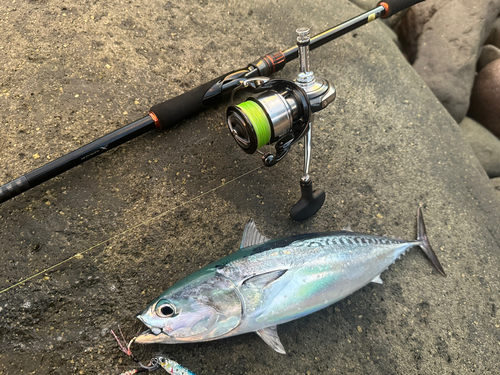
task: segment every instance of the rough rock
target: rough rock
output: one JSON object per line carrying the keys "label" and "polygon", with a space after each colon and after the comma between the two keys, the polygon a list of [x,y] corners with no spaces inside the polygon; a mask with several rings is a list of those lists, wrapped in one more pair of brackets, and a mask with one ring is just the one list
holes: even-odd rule
{"label": "rough rock", "polygon": [[488,130],[471,118],[465,117],[460,124],[460,127],[464,135],[464,138],[468,141],[481,164],[490,178],[500,177],[500,140]]}
{"label": "rough rock", "polygon": [[401,51],[401,44],[398,39],[398,37],[394,30],[393,30],[386,24],[382,22],[380,22],[380,24],[382,28],[387,35],[398,47]]}
{"label": "rough rock", "polygon": [[458,123],[465,117],[469,104],[469,98],[474,79],[477,61],[481,47],[484,43],[500,10],[500,1],[475,2],[473,7],[468,0],[428,0],[414,6],[408,13],[406,25],[402,26],[403,32],[401,36],[404,45],[407,41],[416,53],[413,66],[452,116]]}
{"label": "rough rock", "polygon": [[350,0],[351,2],[359,7],[364,10],[367,11],[374,8],[374,6],[376,6],[377,1],[367,0]]}
{"label": "rough rock", "polygon": [[[302,233],[339,230],[348,224],[356,231],[416,238],[416,207],[422,204],[428,237],[448,276],[440,277],[418,248],[411,250],[381,275],[385,284],[370,284],[333,306],[277,328],[288,355],[275,354],[255,333],[197,344],[131,346],[142,362],[161,351],[199,375],[338,374],[494,374],[498,369],[500,285],[500,201],[456,123],[377,23],[373,22],[311,52],[311,65],[316,75],[330,80],[337,88],[337,99],[315,117],[311,170],[314,186],[326,190],[326,203],[312,219],[299,223],[290,220],[289,209],[300,198],[299,180],[302,173],[303,149],[296,144],[285,159],[272,168],[264,168],[259,154],[248,155],[236,146],[223,121],[228,101],[186,121],[174,129],[147,133],[0,205],[0,374],[118,374],[137,366],[121,352],[109,331],[120,326],[128,340],[145,327],[133,316],[168,287],[197,269],[238,249],[244,225],[251,217],[265,236],[276,238]],[[163,0],[51,1],[20,0],[3,2],[0,23],[0,183],[4,183],[148,114],[150,106],[251,62],[271,51],[293,46],[296,27],[309,26],[314,34],[358,15],[361,10],[345,0],[215,1],[200,0],[168,1]],[[298,61],[292,61],[276,77],[294,79],[298,72]],[[36,273],[42,273],[22,285],[3,290]]]}
{"label": "rough rock", "polygon": [[494,22],[490,33],[485,43],[493,45],[500,49],[500,18],[497,18]]}
{"label": "rough rock", "polygon": [[477,64],[477,70],[478,72],[491,62],[497,59],[500,59],[500,49],[495,46],[491,44],[487,44],[482,47],[480,55]]}
{"label": "rough rock", "polygon": [[422,32],[426,22],[430,20],[435,12],[435,8],[426,6],[430,0],[428,0],[409,8],[407,12],[395,29],[402,44],[403,51],[408,57],[411,64],[413,64],[416,58],[418,47],[418,40]]}
{"label": "rough rock", "polygon": [[494,188],[498,194],[499,200],[500,198],[500,177],[498,177],[490,180]]}
{"label": "rough rock", "polygon": [[498,137],[500,137],[500,58],[489,64],[480,71],[476,77],[472,91],[470,101],[470,107],[468,115],[474,119],[485,127]]}

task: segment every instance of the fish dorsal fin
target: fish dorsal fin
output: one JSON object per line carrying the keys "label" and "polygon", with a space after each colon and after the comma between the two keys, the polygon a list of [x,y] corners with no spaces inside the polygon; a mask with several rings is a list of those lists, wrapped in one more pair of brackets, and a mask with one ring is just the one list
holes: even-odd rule
{"label": "fish dorsal fin", "polygon": [[246,225],[244,231],[240,247],[242,249],[247,247],[264,243],[270,240],[270,239],[262,235],[258,230],[253,219],[250,219]]}
{"label": "fish dorsal fin", "polygon": [[383,282],[380,276],[380,274],[378,275],[374,278],[371,281],[371,282],[381,284],[383,284]]}
{"label": "fish dorsal fin", "polygon": [[257,287],[260,289],[262,289],[266,287],[270,284],[275,281],[283,275],[286,271],[287,270],[277,270],[269,272],[250,277],[242,283],[247,285],[252,284],[252,286]]}
{"label": "fish dorsal fin", "polygon": [[281,354],[286,354],[285,350],[281,342],[277,333],[277,326],[272,326],[257,331],[256,333],[264,340],[264,342],[277,352]]}
{"label": "fish dorsal fin", "polygon": [[350,224],[348,224],[342,228],[343,231],[354,232],[350,226]]}

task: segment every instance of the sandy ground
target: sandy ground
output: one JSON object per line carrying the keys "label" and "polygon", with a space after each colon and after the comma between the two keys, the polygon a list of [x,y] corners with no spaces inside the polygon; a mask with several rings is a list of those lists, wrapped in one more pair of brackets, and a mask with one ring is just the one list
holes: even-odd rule
{"label": "sandy ground", "polygon": [[[131,369],[135,365],[118,350],[110,331],[120,326],[128,338],[144,328],[133,316],[162,291],[193,271],[236,250],[245,224],[251,216],[265,236],[276,238],[301,233],[338,230],[348,223],[357,231],[415,238],[415,208],[423,205],[429,237],[449,276],[441,278],[417,249],[409,253],[382,275],[384,285],[371,284],[336,305],[278,328],[288,355],[276,354],[254,333],[204,344],[136,346],[136,355],[146,361],[155,353],[165,353],[198,374],[497,374],[500,347],[499,288],[500,201],[454,122],[375,22],[311,53],[314,72],[332,81],[339,91],[336,101],[316,117],[312,170],[315,185],[327,191],[326,204],[316,216],[302,223],[291,222],[287,212],[300,196],[298,183],[302,170],[302,148],[298,145],[284,161],[270,169],[263,168],[258,156],[248,156],[236,146],[223,122],[225,105],[207,111],[172,130],[144,135],[0,205],[0,373],[111,374]],[[250,62],[268,52],[293,45],[297,26],[310,26],[315,34],[362,12],[346,1],[281,2],[125,1],[10,0],[0,5],[0,184],[9,181],[147,114],[149,106]],[[292,62],[279,76],[294,79],[298,65]],[[6,289],[41,272],[26,283]]]}

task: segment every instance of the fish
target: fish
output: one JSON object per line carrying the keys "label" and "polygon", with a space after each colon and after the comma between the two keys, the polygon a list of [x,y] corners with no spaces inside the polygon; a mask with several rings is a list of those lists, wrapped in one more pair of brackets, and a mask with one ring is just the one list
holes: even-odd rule
{"label": "fish", "polygon": [[255,332],[276,352],[286,354],[277,332],[277,326],[318,311],[348,296],[371,282],[382,283],[381,273],[411,247],[420,247],[440,274],[447,276],[430,244],[426,232],[420,206],[417,211],[417,239],[411,241],[355,232],[349,229],[335,232],[301,234],[272,241],[260,233],[252,219],[246,224],[240,248],[229,255],[198,270],[175,284],[154,300],[137,316],[149,329],[137,336],[135,342],[144,344],[153,343],[175,344],[209,341],[251,332]]}

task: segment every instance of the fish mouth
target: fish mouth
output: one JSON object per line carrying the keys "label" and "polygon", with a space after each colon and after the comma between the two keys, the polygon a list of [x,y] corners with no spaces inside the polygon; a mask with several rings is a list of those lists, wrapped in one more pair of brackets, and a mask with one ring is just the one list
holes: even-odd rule
{"label": "fish mouth", "polygon": [[171,341],[170,337],[158,328],[154,327],[153,329],[149,329],[145,331],[135,338],[135,343],[145,344],[160,343],[170,343]]}
{"label": "fish mouth", "polygon": [[135,342],[137,343],[141,343],[145,344],[150,343],[167,343],[171,341],[169,337],[161,328],[157,327],[152,327],[147,324],[146,323],[141,315],[135,316],[144,324],[149,328],[136,337]]}

